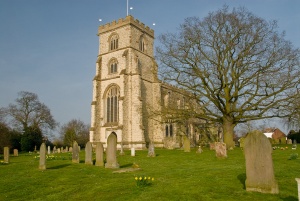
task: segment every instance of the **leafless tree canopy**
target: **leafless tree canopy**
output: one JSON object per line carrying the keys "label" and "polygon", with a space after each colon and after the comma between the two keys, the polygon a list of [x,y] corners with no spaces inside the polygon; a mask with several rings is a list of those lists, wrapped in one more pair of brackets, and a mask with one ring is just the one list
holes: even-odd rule
{"label": "leafless tree canopy", "polygon": [[194,94],[197,102],[203,106],[203,113],[194,113],[211,121],[222,123],[225,135],[232,136],[234,126],[239,123],[254,120],[276,117],[285,117],[290,115],[287,109],[293,102],[297,94],[300,73],[299,66],[300,50],[293,47],[290,42],[284,39],[284,33],[279,33],[276,21],[269,22],[254,15],[243,8],[234,9],[230,11],[225,5],[222,9],[208,14],[203,20],[196,17],[187,18],[180,27],[178,33],[168,33],[160,36],[161,47],[157,48],[158,56],[162,66],[161,75],[162,79],[172,83]]}
{"label": "leafless tree canopy", "polygon": [[56,122],[53,117],[51,113],[49,108],[44,104],[39,101],[38,96],[34,93],[24,91],[22,91],[17,95],[20,96],[16,99],[15,104],[10,104],[6,110],[7,114],[11,116],[13,121],[19,128],[24,129],[28,128],[29,127],[37,127],[43,129],[54,129],[56,125]]}

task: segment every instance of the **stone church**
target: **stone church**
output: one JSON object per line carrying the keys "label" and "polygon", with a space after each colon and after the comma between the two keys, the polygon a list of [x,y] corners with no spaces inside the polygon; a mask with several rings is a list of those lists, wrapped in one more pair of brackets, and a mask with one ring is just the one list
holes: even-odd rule
{"label": "stone church", "polygon": [[[99,52],[96,64],[96,73],[93,82],[93,97],[91,105],[91,119],[90,142],[102,142],[105,148],[107,142],[108,136],[113,135],[117,136],[118,149],[122,146],[125,149],[133,148],[138,149],[145,149],[151,141],[157,147],[163,147],[166,139],[175,139],[178,132],[175,125],[157,116],[153,118],[150,111],[159,111],[168,105],[170,101],[176,101],[177,106],[184,105],[185,98],[183,93],[177,88],[162,82],[158,78],[158,66],[154,57],[154,31],[130,15],[123,19],[99,26],[98,32],[99,40]],[[196,133],[192,127],[185,132],[192,134]]]}

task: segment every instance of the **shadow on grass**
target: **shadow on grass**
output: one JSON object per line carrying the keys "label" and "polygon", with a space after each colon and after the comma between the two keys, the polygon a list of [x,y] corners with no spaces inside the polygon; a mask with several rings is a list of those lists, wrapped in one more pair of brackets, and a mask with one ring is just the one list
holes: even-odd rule
{"label": "shadow on grass", "polygon": [[246,174],[244,173],[240,174],[237,176],[237,178],[241,183],[243,185],[243,189],[246,189],[245,183],[246,179]]}
{"label": "shadow on grass", "polygon": [[131,163],[129,164],[121,165],[120,168],[132,167],[133,163]]}
{"label": "shadow on grass", "polygon": [[283,201],[298,201],[298,198],[291,196],[287,196],[289,197],[281,198]]}
{"label": "shadow on grass", "polygon": [[69,164],[64,164],[60,165],[51,167],[47,167],[47,169],[58,169],[63,168],[71,165]]}

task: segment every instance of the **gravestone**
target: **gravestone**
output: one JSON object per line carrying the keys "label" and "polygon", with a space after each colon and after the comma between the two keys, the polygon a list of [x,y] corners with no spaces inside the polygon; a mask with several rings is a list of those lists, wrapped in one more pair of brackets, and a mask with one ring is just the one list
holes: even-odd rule
{"label": "gravestone", "polygon": [[79,153],[78,144],[75,140],[73,143],[72,156],[72,162],[75,163],[79,163],[80,162],[79,157]]}
{"label": "gravestone", "polygon": [[187,136],[183,136],[183,139],[184,143],[183,144],[184,152],[190,152],[190,141],[188,137]]}
{"label": "gravestone", "polygon": [[18,156],[18,149],[14,149],[13,152],[14,150],[14,156]]}
{"label": "gravestone", "polygon": [[46,153],[50,154],[51,153],[50,148],[50,146],[48,146],[48,152]]}
{"label": "gravestone", "polygon": [[69,152],[72,152],[73,150],[73,148],[71,147],[69,147]]}
{"label": "gravestone", "polygon": [[133,146],[131,149],[131,156],[135,156],[135,148]]}
{"label": "gravestone", "polygon": [[107,140],[106,158],[106,161],[105,168],[119,168],[119,164],[118,164],[116,155],[117,153],[117,138],[116,134],[112,133],[113,134],[110,134]]}
{"label": "gravestone", "polygon": [[292,140],[290,139],[288,139],[287,142],[287,144],[292,144]]}
{"label": "gravestone", "polygon": [[202,146],[199,146],[197,151],[195,152],[198,153],[202,153],[203,151],[201,147]]}
{"label": "gravestone", "polygon": [[85,148],[85,164],[92,165],[93,165],[92,156],[92,146],[91,142],[87,142]]}
{"label": "gravestone", "polygon": [[148,150],[148,157],[155,157],[156,156],[155,152],[155,148],[153,143],[151,142],[150,142]]}
{"label": "gravestone", "polygon": [[9,163],[9,147],[4,147],[4,163]]}
{"label": "gravestone", "polygon": [[104,166],[103,155],[104,150],[103,149],[103,144],[99,142],[97,142],[96,145],[96,161],[95,166]]}
{"label": "gravestone", "polygon": [[227,153],[226,144],[222,142],[215,142],[215,147],[216,157],[221,158],[225,158],[227,157]]}
{"label": "gravestone", "polygon": [[39,169],[41,170],[45,170],[46,168],[46,147],[45,143],[42,143],[40,147],[40,154]]}
{"label": "gravestone", "polygon": [[59,147],[57,150],[57,153],[61,153],[61,149]]}
{"label": "gravestone", "polygon": [[245,139],[245,144],[244,151],[246,163],[246,178],[245,185],[247,191],[253,191],[265,193],[270,193],[275,194],[279,193],[278,185],[275,179],[273,166],[272,155],[272,147],[270,142],[266,136],[260,131],[253,131],[248,133]]}
{"label": "gravestone", "polygon": [[239,140],[240,148],[244,149],[242,148],[244,148],[244,144],[245,138],[243,137],[242,136]]}
{"label": "gravestone", "polygon": [[57,153],[57,149],[56,146],[54,146],[53,151],[53,153]]}
{"label": "gravestone", "polygon": [[292,149],[296,150],[297,148],[297,141],[295,139],[293,142]]}
{"label": "gravestone", "polygon": [[65,151],[66,152],[70,151],[69,150],[68,146],[66,146]]}

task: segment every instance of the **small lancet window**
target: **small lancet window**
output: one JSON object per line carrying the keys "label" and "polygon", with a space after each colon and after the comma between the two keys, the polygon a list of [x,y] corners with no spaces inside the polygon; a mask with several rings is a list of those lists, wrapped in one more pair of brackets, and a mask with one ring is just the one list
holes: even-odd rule
{"label": "small lancet window", "polygon": [[145,42],[143,38],[144,37],[140,37],[139,46],[139,50],[143,52],[145,51]]}
{"label": "small lancet window", "polygon": [[110,62],[109,67],[109,74],[117,73],[118,71],[118,64],[117,60],[114,59]]}

